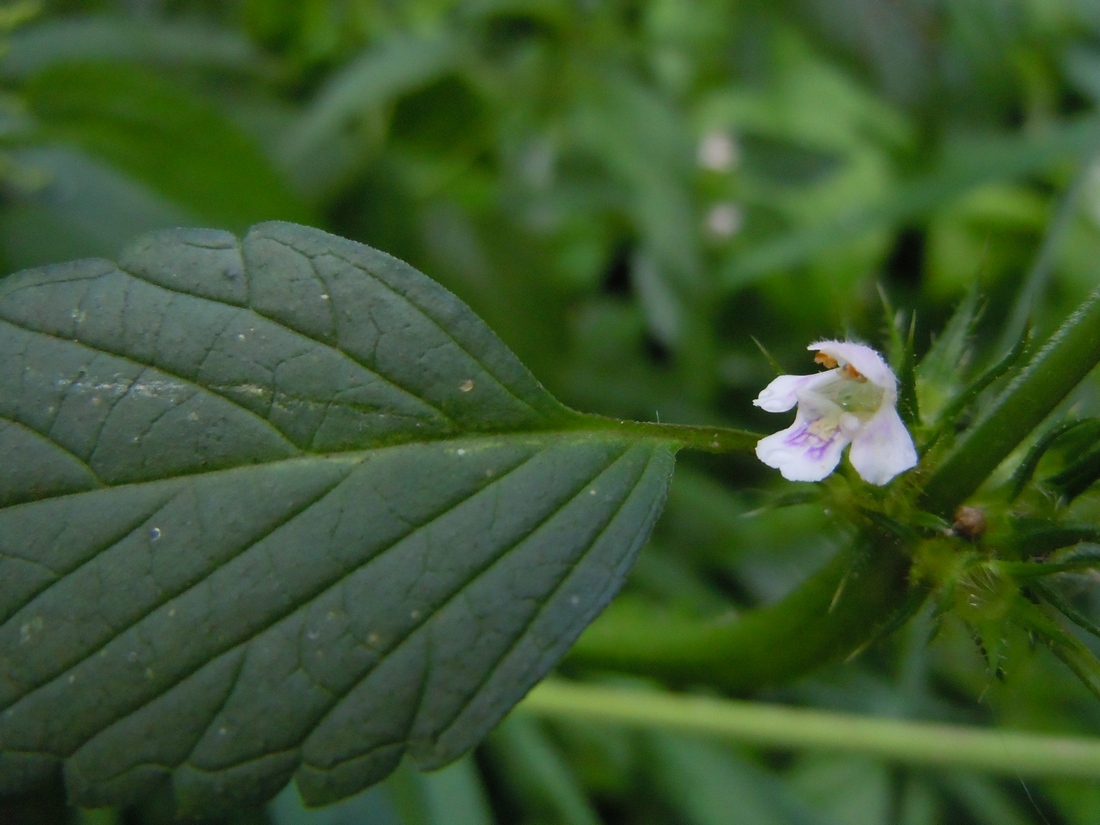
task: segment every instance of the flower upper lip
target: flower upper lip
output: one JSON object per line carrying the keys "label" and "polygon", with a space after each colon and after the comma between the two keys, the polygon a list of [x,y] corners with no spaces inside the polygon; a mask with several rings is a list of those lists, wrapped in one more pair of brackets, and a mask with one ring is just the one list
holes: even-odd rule
{"label": "flower upper lip", "polygon": [[822,340],[808,346],[808,350],[822,353],[836,361],[841,369],[848,364],[866,379],[892,394],[891,402],[895,400],[897,383],[894,373],[878,353],[865,345],[846,341]]}

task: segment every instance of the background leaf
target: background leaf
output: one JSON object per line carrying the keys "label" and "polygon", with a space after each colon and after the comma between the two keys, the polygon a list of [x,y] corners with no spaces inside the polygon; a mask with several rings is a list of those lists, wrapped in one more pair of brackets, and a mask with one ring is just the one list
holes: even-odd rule
{"label": "background leaf", "polygon": [[137,180],[74,147],[46,146],[14,150],[8,158],[31,183],[0,208],[0,243],[3,247],[4,263],[14,268],[28,267],[88,255],[110,255],[141,233],[192,223],[194,218],[188,211],[168,201]]}
{"label": "background leaf", "polygon": [[65,17],[46,20],[16,31],[7,41],[7,48],[0,62],[0,76],[7,78],[23,78],[33,76],[50,67],[74,62],[95,61],[134,62],[165,66],[200,68],[215,67],[247,74],[272,74],[273,66],[263,58],[253,44],[238,31],[192,20],[170,20],[150,18],[128,18],[111,15],[70,15]]}
{"label": "background leaf", "polygon": [[[201,219],[238,230],[263,219],[309,220],[310,212],[275,171],[254,140],[207,103],[180,86],[143,67],[114,63],[61,64],[34,76],[25,89],[29,110],[38,117],[45,139],[69,143],[112,162],[165,197],[185,206]],[[217,175],[204,174],[212,166],[220,171]]]}
{"label": "background leaf", "polygon": [[295,180],[305,191],[317,191],[333,185],[358,162],[364,140],[356,131],[372,112],[391,103],[403,94],[426,85],[453,66],[460,52],[460,44],[451,38],[402,37],[387,42],[380,48],[366,50],[330,78],[289,129],[280,149],[284,164],[293,171]]}
{"label": "background leaf", "polygon": [[254,227],[241,243],[225,232],[185,229],[157,234],[131,247],[119,262],[87,260],[22,273],[0,281],[0,464],[5,467],[0,501],[0,795],[46,782],[61,768],[74,802],[90,805],[133,803],[166,779],[186,811],[269,799],[294,775],[307,803],[337,800],[383,778],[407,752],[424,768],[440,767],[469,749],[553,664],[617,589],[662,505],[674,458],[671,440],[634,435],[560,406],[463,304],[419,273],[383,253],[305,227],[276,223]]}

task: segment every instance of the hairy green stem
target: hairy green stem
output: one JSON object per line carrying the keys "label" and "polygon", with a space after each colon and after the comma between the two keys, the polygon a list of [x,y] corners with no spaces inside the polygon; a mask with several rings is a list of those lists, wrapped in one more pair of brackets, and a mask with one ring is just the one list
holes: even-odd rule
{"label": "hairy green stem", "polygon": [[1016,379],[1012,381],[985,416],[966,432],[948,455],[938,464],[920,496],[922,506],[933,513],[947,515],[972,494],[1004,459],[1046,418],[1092,369],[1100,359],[1100,289],[1097,289],[1063,325]]}
{"label": "hairy green stem", "polygon": [[[838,554],[828,565],[777,603],[719,622],[702,622],[680,617],[657,617],[652,610],[621,598],[578,639],[569,656],[570,663],[654,676],[676,684],[707,683],[737,693],[787,681],[862,648],[905,605],[917,597],[908,580],[909,557],[903,548],[883,537],[859,565],[850,551]],[[1100,293],[1097,289],[1004,392],[987,416],[970,429],[932,474],[920,497],[923,507],[945,516],[969,496],[1013,449],[1065,398],[1100,358]],[[632,428],[638,435],[670,440],[686,447],[716,450],[745,450],[757,437],[740,431],[607,421],[608,428]]]}
{"label": "hairy green stem", "polygon": [[781,683],[858,650],[907,598],[909,558],[900,550],[890,545],[876,548],[873,557],[856,558],[852,551],[842,552],[793,592],[774,604],[719,622],[701,622],[679,617],[656,617],[650,607],[642,608],[624,598],[617,601],[582,635],[569,654],[571,664],[601,667],[658,677],[676,684],[707,683],[736,693]]}
{"label": "hairy green stem", "polygon": [[1018,731],[984,730],[960,726],[855,716],[847,714],[694,696],[681,696],[576,684],[552,680],[537,686],[516,710],[542,717],[702,735],[768,747],[788,749],[814,749],[861,754],[907,764],[941,768],[957,768],[1030,778],[1044,777],[1100,779],[1100,738],[1046,736]]}

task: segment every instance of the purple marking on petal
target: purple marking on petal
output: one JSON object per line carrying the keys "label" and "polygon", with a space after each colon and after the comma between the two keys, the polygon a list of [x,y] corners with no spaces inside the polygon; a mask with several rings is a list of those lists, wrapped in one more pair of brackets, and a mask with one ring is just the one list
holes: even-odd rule
{"label": "purple marking on petal", "polygon": [[824,439],[816,433],[810,431],[809,425],[804,424],[790,432],[784,441],[788,446],[802,448],[807,456],[816,461],[820,461],[834,441],[839,432],[839,428],[833,428],[828,439]]}

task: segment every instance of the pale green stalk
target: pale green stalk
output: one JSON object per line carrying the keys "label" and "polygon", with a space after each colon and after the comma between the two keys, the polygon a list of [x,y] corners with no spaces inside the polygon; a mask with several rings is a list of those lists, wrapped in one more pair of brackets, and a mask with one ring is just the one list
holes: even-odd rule
{"label": "pale green stalk", "polygon": [[863,716],[742,701],[678,695],[586,685],[550,680],[536,687],[516,710],[546,718],[693,734],[769,748],[854,753],[907,765],[947,769],[961,769],[1026,778],[1071,778],[1100,779],[1100,738],[1070,737]]}

